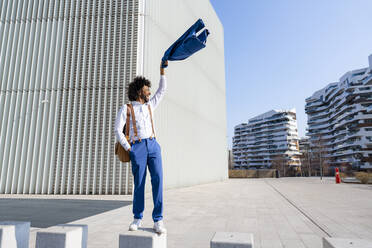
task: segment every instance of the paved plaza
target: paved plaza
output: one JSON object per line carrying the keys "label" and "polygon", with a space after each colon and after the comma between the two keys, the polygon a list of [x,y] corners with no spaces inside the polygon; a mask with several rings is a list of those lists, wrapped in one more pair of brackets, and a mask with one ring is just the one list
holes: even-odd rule
{"label": "paved plaza", "polygon": [[[164,212],[164,221],[168,231],[167,237],[169,248],[207,248],[215,231],[254,233],[255,248],[273,248],[277,247],[296,248],[321,248],[321,237],[334,237],[372,239],[372,185],[350,184],[335,184],[333,178],[327,178],[322,181],[318,178],[281,178],[279,179],[230,179],[225,181],[178,189],[171,189],[164,192],[165,207]],[[0,201],[6,202],[6,206],[1,206],[1,220],[10,219],[25,220],[28,215],[32,223],[30,247],[34,247],[36,231],[64,219],[69,223],[89,224],[88,248],[117,248],[119,233],[126,231],[132,219],[132,213],[131,196],[38,196],[0,195]],[[144,228],[151,228],[153,224],[151,219],[152,205],[151,193],[146,193],[146,207],[144,215]],[[37,214],[35,210],[35,199],[44,199],[39,203],[44,206]],[[25,208],[25,201],[29,201],[30,209]],[[15,213],[15,209],[20,209],[18,219]]]}

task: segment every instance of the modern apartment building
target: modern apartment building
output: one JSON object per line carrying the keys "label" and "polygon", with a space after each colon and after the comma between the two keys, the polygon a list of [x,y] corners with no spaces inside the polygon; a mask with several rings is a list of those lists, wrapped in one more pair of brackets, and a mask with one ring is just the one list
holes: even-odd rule
{"label": "modern apartment building", "polygon": [[369,58],[369,67],[347,72],[340,78],[339,82],[331,83],[324,88],[316,92],[310,97],[306,99],[306,103],[305,110],[308,116],[308,130],[307,134],[310,138],[310,144],[312,152],[319,153],[324,162],[331,166],[348,165],[364,169],[372,168],[372,54]]}
{"label": "modern apartment building", "polygon": [[296,113],[295,109],[289,110],[272,110],[253,118],[249,119],[248,123],[243,123],[236,126],[234,130],[233,145],[234,164],[235,168],[270,168],[278,159],[284,162],[290,167],[300,167],[298,136]]}
{"label": "modern apartment building", "polygon": [[310,148],[310,142],[308,137],[303,137],[299,139],[299,147],[300,153],[307,152]]}
{"label": "modern apartment building", "polygon": [[[160,61],[166,49],[200,17],[211,31],[206,48],[182,62],[170,62],[166,72],[168,84],[167,92],[154,114],[157,139],[162,147],[164,182],[164,188],[181,187],[227,179],[227,151],[225,103],[225,85],[223,27],[209,0],[108,0],[0,0],[0,193],[29,194],[132,194],[131,165],[120,163],[114,153],[114,124],[119,108],[127,102],[126,89],[129,82],[137,75],[143,75],[152,81],[152,93],[158,88]],[[150,176],[147,176],[146,190],[151,189]]]}

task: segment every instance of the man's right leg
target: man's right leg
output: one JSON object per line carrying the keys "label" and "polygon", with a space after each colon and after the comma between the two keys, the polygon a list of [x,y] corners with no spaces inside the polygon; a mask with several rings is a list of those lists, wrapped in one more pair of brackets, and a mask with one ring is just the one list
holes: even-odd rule
{"label": "man's right leg", "polygon": [[132,145],[130,155],[132,167],[132,172],[134,179],[134,183],[133,206],[133,213],[135,219],[142,219],[143,215],[144,208],[145,202],[145,189],[146,175],[147,155],[147,151],[146,147],[145,142],[137,142]]}

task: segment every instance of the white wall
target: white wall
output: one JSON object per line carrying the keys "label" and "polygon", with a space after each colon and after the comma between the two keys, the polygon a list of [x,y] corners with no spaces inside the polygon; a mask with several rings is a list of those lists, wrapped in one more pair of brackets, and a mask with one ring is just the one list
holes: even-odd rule
{"label": "white wall", "polygon": [[[164,0],[160,1],[142,0],[139,5],[145,8],[144,22],[145,27],[143,37],[139,37],[139,48],[138,60],[143,63],[143,67],[138,65],[138,74],[142,74],[152,81],[152,92],[155,92],[158,86],[160,61],[166,49],[194,23],[198,18],[202,18],[211,34],[208,38],[206,48],[184,61],[170,61],[166,73],[168,81],[168,89],[164,99],[155,113],[155,122],[158,140],[162,148],[163,161],[164,183],[165,188],[179,187],[224,180],[228,178],[228,162],[226,124],[225,78],[223,28],[212,6],[208,0]],[[144,49],[141,49],[142,38],[144,42]],[[148,191],[151,183],[147,183]],[[139,25],[144,25],[141,20]]]}

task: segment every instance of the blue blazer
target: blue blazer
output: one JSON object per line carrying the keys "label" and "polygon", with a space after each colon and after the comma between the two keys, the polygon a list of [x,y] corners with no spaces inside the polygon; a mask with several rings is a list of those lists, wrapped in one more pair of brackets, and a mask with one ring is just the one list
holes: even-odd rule
{"label": "blue blazer", "polygon": [[206,46],[205,44],[208,36],[211,33],[206,29],[197,36],[196,35],[199,31],[205,27],[204,23],[203,23],[202,19],[198,19],[187,31],[168,48],[164,54],[162,61],[162,68],[168,67],[163,63],[168,60],[172,61],[179,60],[183,60],[187,58],[193,54]]}

